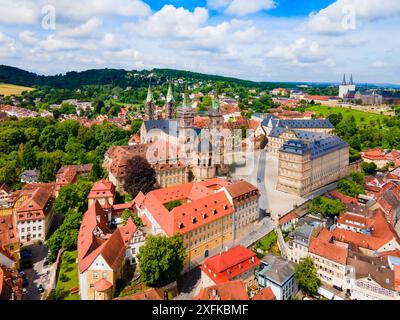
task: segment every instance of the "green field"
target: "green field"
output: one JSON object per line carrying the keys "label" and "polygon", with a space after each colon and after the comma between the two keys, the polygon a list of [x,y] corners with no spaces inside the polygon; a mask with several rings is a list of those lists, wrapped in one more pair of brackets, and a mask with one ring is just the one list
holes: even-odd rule
{"label": "green field", "polygon": [[[70,289],[74,288],[79,287],[78,273],[76,260],[77,256],[77,251],[65,251],[62,255],[60,263],[59,271],[57,281],[56,290],[61,292],[69,292]],[[79,300],[79,293],[69,294],[63,300]]]}
{"label": "green field", "polygon": [[0,83],[0,95],[8,96],[13,95],[20,95],[22,92],[27,91],[32,91],[36,89],[28,87],[27,87],[9,84]]}
{"label": "green field", "polygon": [[332,114],[337,114],[342,113],[344,119],[349,117],[354,116],[357,123],[368,123],[372,120],[376,121],[379,119],[383,120],[383,119],[389,117],[383,115],[355,110],[350,109],[343,107],[320,106],[314,106],[306,108],[308,110],[315,111],[318,117],[321,113],[325,118]]}

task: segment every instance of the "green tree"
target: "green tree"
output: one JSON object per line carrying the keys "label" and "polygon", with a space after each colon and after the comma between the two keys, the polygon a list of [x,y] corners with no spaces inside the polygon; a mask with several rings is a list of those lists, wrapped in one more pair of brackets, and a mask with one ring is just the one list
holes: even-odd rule
{"label": "green tree", "polygon": [[371,162],[372,163],[363,162],[361,165],[362,170],[365,174],[370,175],[374,175],[376,173],[377,169],[377,167],[375,163]]}
{"label": "green tree", "polygon": [[364,185],[357,184],[356,182],[345,179],[343,179],[338,182],[337,187],[337,188],[340,192],[344,194],[352,197],[356,197],[360,194],[365,194],[365,190],[363,186]]}
{"label": "green tree", "polygon": [[67,185],[61,188],[58,196],[54,203],[54,211],[57,213],[66,214],[69,210],[74,209],[83,214],[87,209],[87,197],[91,189],[93,182],[80,178],[77,183]]}
{"label": "green tree", "polygon": [[143,227],[144,225],[142,220],[139,216],[135,215],[137,216],[134,216],[133,221],[134,219],[134,224],[138,227]]}
{"label": "green tree", "polygon": [[307,294],[312,296],[316,295],[321,284],[321,280],[319,278],[314,265],[313,259],[309,257],[301,258],[300,263],[295,266],[295,279],[298,284],[299,288]]}
{"label": "green tree", "polygon": [[181,234],[176,234],[172,237],[151,235],[147,236],[145,244],[140,247],[138,257],[142,277],[145,283],[153,286],[164,285],[174,281],[183,269],[183,263],[186,257],[186,252],[183,244],[183,240]]}
{"label": "green tree", "polygon": [[308,209],[310,213],[318,214],[319,213],[325,216],[336,216],[345,211],[346,207],[345,206],[341,201],[337,200],[333,200],[325,197],[319,196],[318,196],[311,201],[308,206]]}
{"label": "green tree", "polygon": [[134,134],[138,133],[138,132],[140,129],[142,125],[143,121],[139,119],[136,119],[132,121],[131,126],[131,133]]}
{"label": "green tree", "polygon": [[126,225],[127,222],[130,217],[132,217],[132,214],[130,210],[126,209],[122,212],[121,217],[122,220],[124,225]]}
{"label": "green tree", "polygon": [[23,146],[22,159],[22,164],[25,169],[32,169],[36,168],[37,163],[36,154],[34,151],[30,142],[28,142]]}

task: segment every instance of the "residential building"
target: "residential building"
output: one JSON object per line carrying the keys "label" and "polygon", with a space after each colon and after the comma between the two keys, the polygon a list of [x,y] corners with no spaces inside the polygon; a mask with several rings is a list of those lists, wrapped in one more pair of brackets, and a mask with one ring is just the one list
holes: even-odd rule
{"label": "residential building", "polygon": [[371,163],[375,163],[378,168],[383,168],[390,164],[390,163],[394,163],[398,160],[400,159],[400,151],[394,150],[384,150],[381,148],[374,148],[360,153],[364,162]]}
{"label": "residential building", "polygon": [[346,272],[346,263],[348,248],[347,244],[334,241],[332,233],[325,228],[320,231],[317,237],[312,237],[309,248],[309,256],[313,259],[316,270],[321,280],[332,286],[342,288],[344,279]]}
{"label": "residential building", "polygon": [[81,300],[109,300],[113,298],[114,293],[117,280],[121,278],[124,268],[126,259],[130,258],[130,254],[127,250],[131,244],[131,240],[135,230],[133,222],[128,220],[126,226],[118,228],[112,233],[109,228],[110,219],[107,213],[101,206],[96,198],[92,204],[84,215],[80,228],[78,238],[78,265],[80,294]]}
{"label": "residential building", "polygon": [[291,212],[287,214],[279,219],[279,225],[281,229],[281,230],[286,232],[293,228],[297,223],[299,221],[299,217],[295,212]]}
{"label": "residential building", "polygon": [[254,252],[247,248],[241,245],[239,245],[205,260],[201,267],[202,272],[201,279],[201,286],[206,287],[234,280],[242,280],[247,291],[256,290],[258,287],[258,283],[255,277],[255,273],[261,263]]}
{"label": "residential building", "polygon": [[248,294],[243,281],[239,279],[236,280],[215,284],[205,288],[202,288],[198,294],[192,298],[194,300],[203,300],[216,301],[223,300],[221,301],[234,300],[249,300]]}
{"label": "residential building", "polygon": [[346,285],[346,290],[352,300],[400,300],[400,259],[397,257],[389,255],[381,256],[369,256],[356,252],[350,251],[347,262]]}
{"label": "residential building", "polygon": [[314,231],[319,229],[314,226],[306,223],[300,226],[289,234],[288,249],[288,260],[293,261],[291,262],[299,263],[301,259],[308,256],[308,250],[311,238]]}
{"label": "residential building", "polygon": [[[20,254],[19,256],[20,248],[20,243],[16,226],[13,215],[5,215],[0,217],[0,250],[5,257],[3,261],[0,257],[0,263],[9,267],[13,267],[18,268],[19,264]],[[13,262],[11,264],[9,259]]]}
{"label": "residential building", "polygon": [[12,190],[4,183],[0,185],[0,207],[2,206],[6,206],[8,203],[12,194]]}
{"label": "residential building", "polygon": [[36,183],[38,182],[40,173],[38,173],[40,172],[36,169],[32,170],[26,170],[20,175],[20,179],[21,183]]}
{"label": "residential building", "polygon": [[259,221],[260,216],[259,209],[259,203],[260,193],[257,187],[244,180],[227,185],[224,190],[228,198],[233,205],[235,210],[234,215],[234,238],[237,238],[244,233],[249,231],[249,227],[254,226],[254,223]]}
{"label": "residential building", "polygon": [[112,182],[108,181],[109,180],[102,179],[94,184],[88,196],[88,206],[91,207],[95,201],[96,200],[103,206],[107,203],[113,206],[116,193],[115,187]]}
{"label": "residential building", "polygon": [[20,197],[20,201],[17,200],[14,206],[18,235],[21,243],[39,240],[44,241],[46,238],[52,224],[54,215],[53,207],[54,197],[54,185],[47,186],[39,186],[30,190],[26,190]]}
{"label": "residential building", "polygon": [[371,255],[382,252],[400,249],[400,239],[392,225],[389,224],[386,219],[384,213],[381,209],[375,209],[367,218],[361,218],[356,215],[352,215],[348,214],[339,220],[339,223],[332,233],[334,239],[338,242],[348,243],[357,247],[365,254]]}
{"label": "residential building", "polygon": [[149,300],[153,301],[160,300],[166,300],[166,293],[163,289],[159,288],[153,288],[147,290],[143,292],[137,293],[130,295],[122,297],[115,298],[114,300]]}
{"label": "residential building", "polygon": [[298,292],[298,287],[294,277],[294,263],[291,262],[279,257],[270,255],[270,254],[262,258],[260,267],[256,272],[257,282],[258,280],[258,286],[265,289],[270,288],[273,294],[277,300],[289,300]]}
{"label": "residential building", "polygon": [[[200,182],[194,182],[152,191],[145,195],[141,193],[134,199],[139,217],[146,219],[150,224],[151,232],[155,234],[164,234],[168,236],[172,236],[176,233],[181,234],[187,253],[187,257],[185,261],[185,269],[190,269],[201,263],[204,258],[208,257],[211,251],[219,250],[223,249],[226,244],[233,239],[233,223],[234,209],[232,205],[224,192],[219,192],[222,187],[219,183],[223,183],[226,187],[227,181],[220,179],[214,179],[210,181]],[[178,205],[169,212],[166,206],[172,202]]]}
{"label": "residential building", "polygon": [[22,300],[22,293],[23,281],[19,273],[16,269],[7,267],[0,264],[0,300]]}
{"label": "residential building", "polygon": [[56,177],[56,183],[61,187],[75,182],[76,181],[78,176],[85,176],[89,175],[92,171],[93,167],[93,164],[84,164],[82,165],[70,165],[62,166],[58,171]]}
{"label": "residential building", "polygon": [[264,288],[259,291],[253,296],[251,300],[277,300],[275,295],[271,287],[266,287],[268,288]]}

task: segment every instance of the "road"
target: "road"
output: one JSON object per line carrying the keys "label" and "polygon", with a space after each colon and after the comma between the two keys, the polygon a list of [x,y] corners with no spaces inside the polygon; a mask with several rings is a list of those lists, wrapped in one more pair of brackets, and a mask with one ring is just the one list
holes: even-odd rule
{"label": "road", "polygon": [[29,285],[27,288],[28,293],[24,296],[24,300],[40,300],[43,294],[38,294],[37,290],[37,286],[41,283],[46,290],[48,284],[49,278],[46,272],[52,268],[50,267],[44,267],[44,259],[48,253],[47,247],[44,245],[40,246],[36,245],[30,245],[22,247],[32,251],[33,261],[33,268],[29,269],[25,269],[24,271],[29,281]]}

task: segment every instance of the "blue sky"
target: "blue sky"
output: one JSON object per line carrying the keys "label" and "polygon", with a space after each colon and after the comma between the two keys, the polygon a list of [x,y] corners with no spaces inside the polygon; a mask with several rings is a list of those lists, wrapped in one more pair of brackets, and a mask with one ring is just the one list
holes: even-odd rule
{"label": "blue sky", "polygon": [[396,0],[168,0],[84,0],[77,1],[63,0],[0,0],[0,63],[16,66],[43,74],[63,73],[67,71],[109,67],[129,69],[175,68],[263,81],[340,81],[344,73],[353,73],[356,82],[400,83],[400,38],[398,32],[400,21],[400,1]]}

